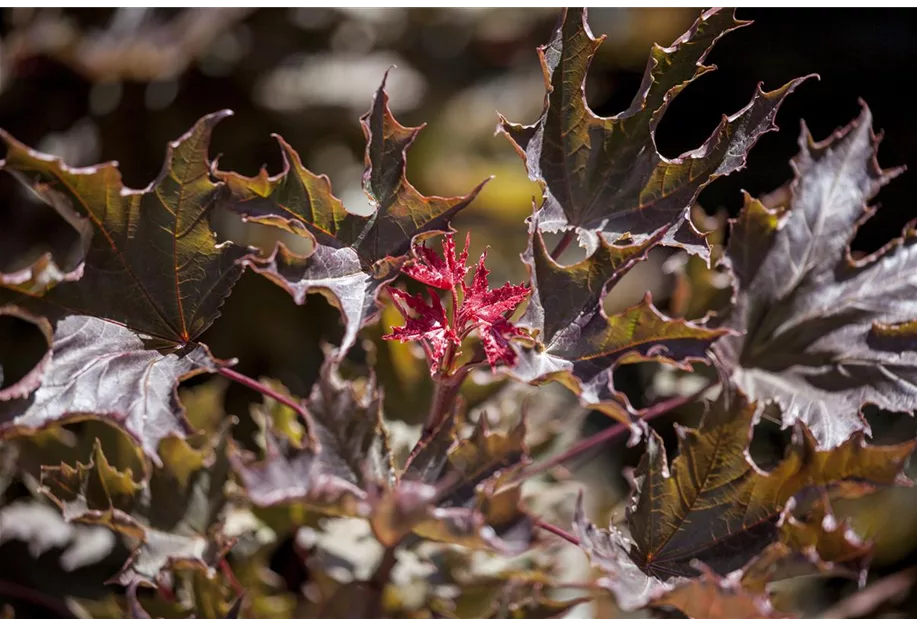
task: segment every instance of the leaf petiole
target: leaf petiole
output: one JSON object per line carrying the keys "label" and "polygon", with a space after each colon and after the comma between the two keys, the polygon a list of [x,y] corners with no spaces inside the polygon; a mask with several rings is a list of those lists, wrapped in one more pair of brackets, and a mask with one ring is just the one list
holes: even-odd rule
{"label": "leaf petiole", "polygon": [[[630,430],[630,425],[623,423],[617,423],[579,442],[573,446],[553,457],[525,468],[516,479],[516,483],[520,483],[566,462],[598,446],[616,439]],[[683,397],[676,397],[653,405],[638,418],[643,421],[649,421],[676,409],[689,404],[700,398],[708,391],[718,383],[714,381],[709,383],[693,394]]]}
{"label": "leaf petiole", "polygon": [[245,386],[259,393],[295,410],[307,420],[311,419],[303,405],[259,382],[228,367],[221,367],[216,371],[224,377],[232,381]]}

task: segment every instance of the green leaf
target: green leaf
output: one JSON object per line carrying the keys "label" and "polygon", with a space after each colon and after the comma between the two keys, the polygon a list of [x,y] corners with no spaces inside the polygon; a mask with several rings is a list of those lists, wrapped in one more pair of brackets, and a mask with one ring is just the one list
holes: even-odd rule
{"label": "green leaf", "polygon": [[231,243],[217,243],[207,218],[222,185],[211,180],[207,149],[214,125],[229,114],[228,110],[202,118],[188,133],[169,145],[162,174],[144,190],[125,189],[115,162],[75,170],[58,159],[33,151],[4,133],[8,151],[2,168],[19,178],[70,222],[91,222],[92,236],[79,282],[63,282],[44,294],[26,283],[0,285],[0,303],[11,303],[47,318],[53,330],[50,362],[44,370],[41,386],[28,397],[0,403],[0,430],[33,430],[58,421],[95,415],[120,425],[143,446],[146,453],[158,463],[158,443],[168,434],[190,434],[174,389],[178,380],[220,366],[204,346],[193,342],[210,324],[243,269],[235,262],[249,251]]}
{"label": "green leaf", "polygon": [[121,534],[132,550],[131,556],[113,580],[125,586],[132,584],[158,585],[178,567],[213,573],[216,565],[233,544],[222,534],[219,520],[226,498],[224,491],[228,476],[228,463],[225,456],[226,438],[225,431],[209,437],[200,449],[191,448],[186,440],[175,437],[163,439],[159,453],[165,464],[154,469],[151,478],[137,482],[130,470],[119,470],[110,464],[97,439],[90,462],[42,467],[41,488],[60,508],[66,521],[105,526]]}
{"label": "green leaf", "polygon": [[584,405],[596,408],[622,421],[629,421],[628,412],[635,413],[627,398],[613,387],[613,372],[617,364],[639,360],[657,360],[690,370],[689,361],[705,360],[709,344],[731,331],[724,329],[708,329],[684,320],[668,318],[654,307],[648,293],[642,303],[610,316],[605,313],[602,302],[608,290],[636,263],[642,259],[653,242],[624,246],[609,245],[600,237],[598,250],[584,261],[570,266],[561,266],[550,257],[536,228],[523,259],[529,267],[533,293],[529,304],[518,325],[529,329],[535,340],[535,347],[518,349],[518,363],[510,371],[516,378],[529,383],[560,382],[577,394]]}
{"label": "green leaf", "polygon": [[703,13],[693,27],[668,48],[654,45],[639,91],[627,110],[609,118],[598,117],[589,109],[585,96],[587,70],[603,38],[595,39],[588,28],[585,9],[567,9],[548,44],[538,49],[547,92],[543,114],[532,126],[512,125],[502,118],[500,127],[525,161],[530,179],[543,184],[545,200],[535,216],[539,230],[551,232],[575,230],[590,254],[600,246],[599,234],[612,243],[626,236],[638,244],[663,234],[662,244],[678,246],[705,258],[710,254],[706,240],[691,226],[688,211],[702,189],[712,181],[745,166],[746,155],[761,135],[776,128],[773,120],[782,101],[805,79],[797,79],[772,92],[757,91],[745,109],[723,119],[703,145],[670,160],[658,153],[654,134],[671,101],[696,78],[716,68],[703,62],[719,37],[749,23],[736,20],[732,11],[712,9]]}
{"label": "green leaf", "polygon": [[876,160],[877,143],[869,110],[865,107],[857,120],[822,143],[815,143],[804,127],[800,139],[800,152],[792,163],[795,173],[786,208],[770,208],[748,196],[741,217],[734,223],[726,254],[738,281],[734,305],[725,323],[744,334],[722,339],[714,348],[721,366],[751,399],[779,404],[785,426],[805,422],[825,450],[836,446],[858,431],[870,432],[860,410],[866,403],[894,411],[909,412],[917,408],[917,327],[911,322],[915,319],[917,238],[910,227],[903,236],[872,255],[853,262],[848,247],[859,224],[874,212],[866,204],[899,170],[881,170]]}
{"label": "green leaf", "polygon": [[398,268],[406,260],[414,237],[446,229],[452,217],[474,200],[484,183],[465,196],[453,197],[424,196],[411,185],[405,175],[407,152],[422,127],[406,127],[397,122],[390,111],[384,81],[375,95],[370,111],[360,119],[367,142],[362,186],[375,210],[370,216],[349,213],[332,193],[327,177],[315,175],[304,167],[298,154],[278,136],[285,164],[283,172],[271,178],[263,169],[258,176],[249,178],[232,172],[217,172],[216,176],[225,182],[230,193],[225,201],[226,207],[250,221],[271,225],[314,240],[315,248],[309,256],[298,256],[279,244],[270,257],[248,256],[244,263],[288,291],[300,305],[311,292],[321,292],[341,311],[345,327],[340,354],[352,346],[360,328],[378,318],[377,294],[383,285],[395,278]]}

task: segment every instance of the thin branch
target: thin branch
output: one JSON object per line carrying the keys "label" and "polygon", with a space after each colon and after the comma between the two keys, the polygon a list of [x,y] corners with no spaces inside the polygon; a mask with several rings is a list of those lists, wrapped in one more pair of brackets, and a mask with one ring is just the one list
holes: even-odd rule
{"label": "thin branch", "polygon": [[74,614],[64,602],[37,590],[23,586],[14,582],[6,580],[0,580],[0,597],[5,597],[8,599],[17,599],[38,607],[43,608],[55,613],[62,618],[77,618]]}
{"label": "thin branch", "polygon": [[565,234],[552,251],[550,255],[553,260],[557,261],[558,258],[574,240],[576,236],[576,230],[570,230],[565,232]]}
{"label": "thin branch", "polygon": [[[517,484],[523,481],[564,463],[580,455],[601,445],[614,440],[630,431],[630,425],[623,423],[617,423],[581,441],[555,456],[536,464],[534,464],[523,470],[516,480]],[[655,404],[638,417],[644,421],[649,421],[692,402],[698,399],[716,384],[715,380],[695,393],[685,397],[677,397]]]}
{"label": "thin branch", "polygon": [[392,571],[397,563],[395,554],[398,544],[386,548],[381,560],[375,572],[367,583],[371,597],[367,605],[366,617],[371,618],[377,618],[381,617],[382,611],[383,592],[390,581]]}
{"label": "thin branch", "polygon": [[561,538],[574,545],[579,546],[580,544],[579,540],[574,536],[568,532],[558,527],[537,518],[534,523],[536,527],[543,529]]}
{"label": "thin branch", "polygon": [[295,410],[308,420],[309,417],[304,406],[290,398],[255,380],[249,377],[227,367],[220,367],[217,372],[221,375],[232,381],[248,387],[253,390],[282,404]]}
{"label": "thin branch", "polygon": [[431,442],[447,420],[454,408],[453,406],[464,377],[457,379],[453,377],[438,378],[435,385],[434,394],[426,421],[420,438],[411,451],[404,465],[406,471],[425,447]]}
{"label": "thin branch", "polygon": [[917,565],[906,569],[880,579],[867,587],[847,597],[831,608],[821,614],[820,618],[852,618],[865,616],[877,610],[883,603],[905,595],[917,581]]}
{"label": "thin branch", "polygon": [[219,567],[224,576],[226,577],[234,593],[241,599],[245,593],[245,589],[237,578],[226,558],[220,559]]}

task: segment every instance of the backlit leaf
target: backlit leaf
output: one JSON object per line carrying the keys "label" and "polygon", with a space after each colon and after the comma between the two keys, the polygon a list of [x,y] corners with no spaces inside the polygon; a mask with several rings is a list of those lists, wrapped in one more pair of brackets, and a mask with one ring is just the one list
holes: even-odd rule
{"label": "backlit leaf", "polygon": [[530,270],[533,295],[518,325],[530,330],[536,341],[533,348],[519,348],[519,360],[510,372],[527,383],[541,383],[557,380],[577,393],[584,405],[598,408],[616,418],[627,421],[627,410],[633,411],[626,397],[614,389],[612,373],[617,364],[628,361],[652,359],[690,369],[689,361],[704,360],[710,343],[730,331],[722,329],[708,329],[681,319],[671,319],[657,310],[647,295],[644,301],[619,313],[607,315],[602,305],[605,294],[635,263],[644,258],[650,243],[621,246],[610,245],[600,240],[598,250],[587,259],[571,266],[561,266],[549,256],[540,233],[532,234],[529,248],[523,258]]}
{"label": "backlit leaf", "polygon": [[731,10],[712,9],[703,13],[693,27],[668,48],[654,45],[639,91],[627,110],[609,118],[598,117],[589,109],[585,96],[587,70],[603,38],[594,39],[587,24],[585,9],[567,9],[548,44],[538,49],[547,91],[543,115],[531,126],[514,125],[501,118],[500,129],[508,136],[525,162],[530,179],[543,184],[545,201],[535,215],[539,230],[551,232],[575,230],[590,254],[600,247],[599,235],[611,243],[628,236],[638,244],[661,234],[663,244],[679,246],[706,258],[710,252],[706,242],[690,223],[688,211],[700,192],[710,181],[744,167],[747,154],[761,135],[776,128],[773,120],[782,101],[805,79],[797,79],[770,93],[759,88],[746,108],[723,119],[703,145],[676,158],[667,160],[656,149],[655,132],[671,101],[696,78],[716,68],[703,64],[706,57],[720,36],[749,23],[736,20]]}
{"label": "backlit leaf", "polygon": [[749,462],[746,453],[756,408],[740,395],[726,392],[712,405],[700,430],[678,428],[680,454],[669,468],[661,438],[654,432],[650,433],[645,454],[635,473],[636,495],[626,515],[634,542],[631,557],[646,573],[664,579],[674,576],[690,576],[696,572],[691,561],[698,560],[722,575],[746,565],[754,555],[777,539],[779,519],[791,497],[804,496],[805,489],[820,489],[842,481],[888,486],[902,480],[901,471],[916,442],[887,446],[866,446],[861,435],[852,437],[831,451],[819,451],[811,433],[801,424],[794,430],[792,443],[785,458],[769,472],[762,472]]}
{"label": "backlit leaf", "polygon": [[405,173],[407,152],[422,127],[406,127],[397,122],[390,111],[384,82],[375,95],[370,111],[360,119],[367,142],[362,186],[375,210],[370,216],[349,213],[340,201],[332,195],[329,180],[305,169],[299,155],[278,136],[285,163],[284,171],[272,178],[263,171],[257,176],[249,178],[232,172],[216,172],[231,191],[225,205],[247,220],[276,226],[296,234],[311,237],[316,244],[312,254],[304,257],[293,254],[281,245],[266,259],[250,255],[244,262],[288,291],[300,305],[309,292],[323,292],[341,312],[346,326],[340,353],[352,346],[358,330],[376,318],[379,310],[376,299],[379,289],[391,280],[408,255],[414,238],[429,232],[445,230],[451,218],[475,199],[483,183],[466,196],[448,198],[422,195],[408,181]]}
{"label": "backlit leaf", "polygon": [[613,594],[621,610],[631,611],[649,606],[675,608],[691,618],[751,618],[778,617],[764,591],[751,591],[743,589],[738,579],[724,578],[699,563],[698,578],[674,577],[665,581],[641,570],[629,555],[630,541],[613,526],[609,529],[599,529],[586,519],[581,494],[574,519],[574,530],[582,547],[593,565],[601,569],[604,575],[598,582]]}
{"label": "backlit leaf", "polygon": [[231,243],[217,243],[207,217],[221,186],[210,179],[207,149],[214,125],[230,113],[225,111],[202,118],[188,133],[169,145],[162,173],[144,191],[125,189],[115,162],[75,170],[59,160],[33,151],[4,133],[8,151],[2,167],[35,191],[69,221],[91,222],[92,234],[80,281],[61,283],[46,293],[37,293],[27,284],[0,284],[0,302],[10,302],[48,319],[53,329],[50,363],[45,370],[41,386],[28,398],[0,404],[0,422],[5,430],[36,429],[53,422],[85,415],[97,415],[123,426],[158,463],[158,442],[169,433],[186,434],[190,431],[174,394],[177,380],[219,366],[204,346],[192,342],[217,318],[219,308],[243,269],[235,262],[248,251]]}

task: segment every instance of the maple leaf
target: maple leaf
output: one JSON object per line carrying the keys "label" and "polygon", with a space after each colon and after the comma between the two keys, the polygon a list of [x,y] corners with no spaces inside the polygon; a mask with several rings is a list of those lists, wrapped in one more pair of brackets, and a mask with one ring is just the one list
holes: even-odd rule
{"label": "maple leaf", "polygon": [[267,421],[265,432],[265,458],[258,460],[238,449],[233,450],[229,458],[252,503],[260,507],[267,507],[283,503],[299,503],[313,510],[333,515],[364,516],[368,513],[363,505],[367,497],[366,490],[378,484],[388,485],[394,477],[381,410],[382,402],[381,393],[372,378],[361,391],[354,383],[343,380],[337,372],[334,360],[327,360],[323,366],[320,379],[312,389],[307,403],[309,418],[305,426],[311,441],[299,442],[278,430],[278,426],[295,419],[288,415],[293,410],[266,398],[264,412]]}
{"label": "maple leaf", "polygon": [[42,385],[25,399],[0,404],[0,430],[33,430],[56,421],[88,415],[100,415],[124,427],[158,464],[157,443],[169,433],[187,434],[189,429],[175,395],[176,382],[205,370],[214,370],[219,364],[204,346],[193,342],[218,316],[220,306],[243,269],[235,263],[249,250],[228,242],[219,245],[206,219],[221,186],[211,181],[206,151],[213,127],[230,113],[226,111],[203,117],[188,133],[169,145],[162,173],[142,191],[125,189],[115,162],[82,169],[69,168],[58,159],[35,152],[3,133],[9,150],[2,165],[70,221],[91,221],[93,231],[79,282],[62,282],[48,292],[36,291],[31,285],[8,282],[0,286],[0,303],[11,303],[47,318],[53,329],[50,361],[42,375]]}
{"label": "maple leaf", "polygon": [[700,563],[695,563],[698,578],[674,577],[666,581],[642,571],[629,555],[630,542],[617,528],[600,529],[586,519],[581,492],[576,506],[573,527],[581,546],[589,557],[591,563],[600,568],[607,575],[598,581],[613,594],[621,610],[632,611],[649,606],[675,608],[691,618],[774,618],[782,616],[774,610],[766,593],[759,590],[748,590],[743,587],[740,572],[735,576],[724,578]]}
{"label": "maple leaf", "polygon": [[847,248],[858,226],[873,212],[866,204],[899,170],[881,170],[876,160],[877,141],[871,130],[871,114],[865,106],[857,120],[821,143],[815,143],[804,126],[800,138],[800,151],[792,163],[796,175],[790,189],[786,208],[770,208],[748,196],[742,213],[733,226],[725,254],[737,280],[735,303],[724,322],[744,335],[724,338],[713,347],[722,370],[754,400],[777,403],[782,410],[784,426],[802,422],[808,425],[823,450],[835,447],[858,431],[870,431],[860,412],[865,403],[894,411],[911,411],[917,408],[917,354],[914,350],[917,288],[914,271],[917,239],[912,229],[878,252],[854,262]]}
{"label": "maple leaf", "polygon": [[885,486],[906,480],[900,472],[917,442],[886,446],[866,446],[860,433],[830,451],[818,450],[813,436],[802,423],[794,429],[793,440],[786,457],[767,474],[752,466],[744,453],[749,443],[756,407],[739,394],[726,391],[712,405],[699,430],[678,428],[680,454],[669,469],[661,437],[651,431],[646,451],[635,473],[635,497],[626,514],[635,545],[629,554],[645,573],[663,578],[694,575],[693,560],[699,560],[721,575],[745,565],[754,555],[777,539],[779,520],[789,500],[809,489],[825,488],[841,481]]}
{"label": "maple leaf", "polygon": [[321,291],[341,310],[345,328],[340,350],[341,355],[354,343],[358,329],[376,319],[379,308],[376,298],[381,287],[395,277],[398,269],[407,258],[415,239],[445,228],[453,216],[472,202],[486,181],[464,197],[423,196],[406,179],[406,153],[422,127],[406,127],[397,122],[390,111],[384,81],[374,96],[371,110],[360,119],[367,142],[363,187],[376,211],[370,216],[349,213],[332,193],[328,179],[305,170],[297,153],[278,136],[286,167],[281,173],[272,177],[263,170],[255,177],[247,177],[231,172],[216,172],[216,176],[225,182],[230,193],[224,200],[226,207],[240,214],[245,220],[272,225],[314,240],[315,248],[310,256],[301,257],[280,246],[266,260],[254,254],[246,257],[242,263],[269,278],[290,293],[299,304],[303,303],[307,293]]}
{"label": "maple leaf", "polygon": [[470,230],[466,235],[464,249],[460,255],[456,256],[454,237],[451,232],[445,233],[443,240],[443,256],[426,246],[425,241],[419,244],[416,240],[412,246],[413,260],[408,262],[402,269],[405,274],[426,285],[437,288],[450,290],[463,282],[468,270],[466,265],[471,234]]}
{"label": "maple leaf", "polygon": [[575,230],[589,254],[600,247],[599,234],[612,243],[626,236],[639,243],[663,233],[662,244],[682,247],[705,258],[710,254],[707,243],[691,224],[687,212],[701,190],[713,180],[744,167],[748,152],[761,135],[776,128],[773,122],[780,104],[805,78],[797,79],[770,93],[758,89],[747,107],[722,121],[702,146],[670,160],[657,153],[655,132],[671,101],[695,79],[716,67],[702,63],[717,40],[726,33],[749,23],[736,20],[733,11],[708,10],[669,49],[654,45],[639,91],[627,111],[608,118],[597,117],[586,104],[585,85],[589,65],[603,38],[595,39],[588,28],[585,9],[567,9],[548,44],[538,49],[547,91],[543,115],[531,126],[512,125],[501,116],[500,129],[511,141],[526,164],[530,179],[544,186],[544,203],[535,215],[540,230],[550,232]]}
{"label": "maple leaf", "polygon": [[457,435],[457,421],[454,413],[439,429],[432,440],[413,461],[393,487],[374,498],[373,512],[370,520],[378,540],[389,547],[396,544],[410,532],[433,541],[460,545],[474,549],[488,549],[507,554],[517,553],[528,548],[532,538],[533,522],[520,505],[521,486],[512,484],[508,471],[528,461],[528,453],[525,443],[525,421],[520,421],[510,432],[500,433],[490,431],[486,415],[482,415],[470,437],[462,438]]}
{"label": "maple leaf", "polygon": [[550,257],[538,229],[533,229],[523,260],[530,269],[532,297],[518,325],[529,330],[536,341],[534,347],[518,349],[518,361],[509,372],[522,381],[536,384],[558,381],[576,393],[584,405],[596,408],[620,420],[629,421],[628,412],[635,413],[625,396],[614,389],[612,374],[618,364],[639,359],[653,359],[688,369],[689,361],[705,359],[707,350],[711,343],[730,331],[723,329],[708,329],[685,320],[668,318],[654,307],[648,293],[642,303],[610,316],[605,313],[602,302],[607,292],[632,266],[643,258],[653,242],[620,246],[609,244],[600,237],[598,250],[585,260],[570,266],[561,266]]}
{"label": "maple leaf", "polygon": [[437,293],[430,288],[427,289],[432,303],[428,305],[422,297],[412,295],[396,288],[390,288],[391,295],[402,311],[406,307],[413,311],[418,317],[405,317],[405,325],[401,327],[393,327],[391,333],[383,336],[383,340],[414,341],[422,341],[428,343],[432,358],[429,365],[432,374],[436,374],[440,363],[449,345],[460,346],[460,339],[453,329]]}
{"label": "maple leaf", "polygon": [[515,286],[507,282],[504,286],[491,290],[488,285],[487,277],[489,272],[485,265],[487,252],[485,249],[480,258],[471,284],[464,287],[464,297],[456,318],[456,325],[462,335],[472,327],[476,329],[483,345],[486,357],[492,369],[501,361],[508,366],[516,364],[516,354],[511,347],[507,338],[512,337],[525,337],[524,333],[506,320],[506,316],[512,313],[515,309],[530,293],[530,289],[523,285]]}
{"label": "maple leaf", "polygon": [[121,534],[134,551],[113,580],[125,586],[141,584],[155,586],[169,579],[174,568],[188,568],[213,573],[215,566],[233,544],[222,534],[217,519],[225,501],[223,489],[229,471],[225,455],[225,430],[205,437],[200,449],[193,448],[183,439],[172,437],[162,440],[160,454],[167,463],[154,469],[149,479],[135,482],[131,470],[120,470],[109,463],[97,438],[89,463],[78,462],[74,467],[64,463],[54,466],[43,466],[41,473],[42,491],[58,505],[66,521],[107,527]]}
{"label": "maple leaf", "polygon": [[[531,290],[523,285],[514,286],[508,282],[502,287],[490,290],[487,278],[489,271],[486,267],[487,250],[482,253],[470,285],[462,280],[468,269],[464,264],[467,258],[468,237],[463,254],[456,258],[452,234],[446,232],[443,245],[445,260],[425,246],[415,249],[416,261],[405,268],[405,273],[427,285],[452,290],[453,318],[451,324],[437,294],[428,286],[432,304],[428,305],[421,297],[413,296],[396,289],[390,290],[397,304],[401,302],[418,314],[419,318],[406,318],[406,326],[393,328],[392,332],[382,339],[405,341],[416,340],[428,342],[431,373],[436,373],[442,366],[441,361],[448,347],[452,345],[458,354],[463,339],[473,331],[477,331],[489,364],[494,371],[499,362],[512,366],[516,361],[516,354],[510,346],[509,338],[526,336],[523,332],[506,319],[527,296]],[[460,307],[456,285],[463,287]]]}

